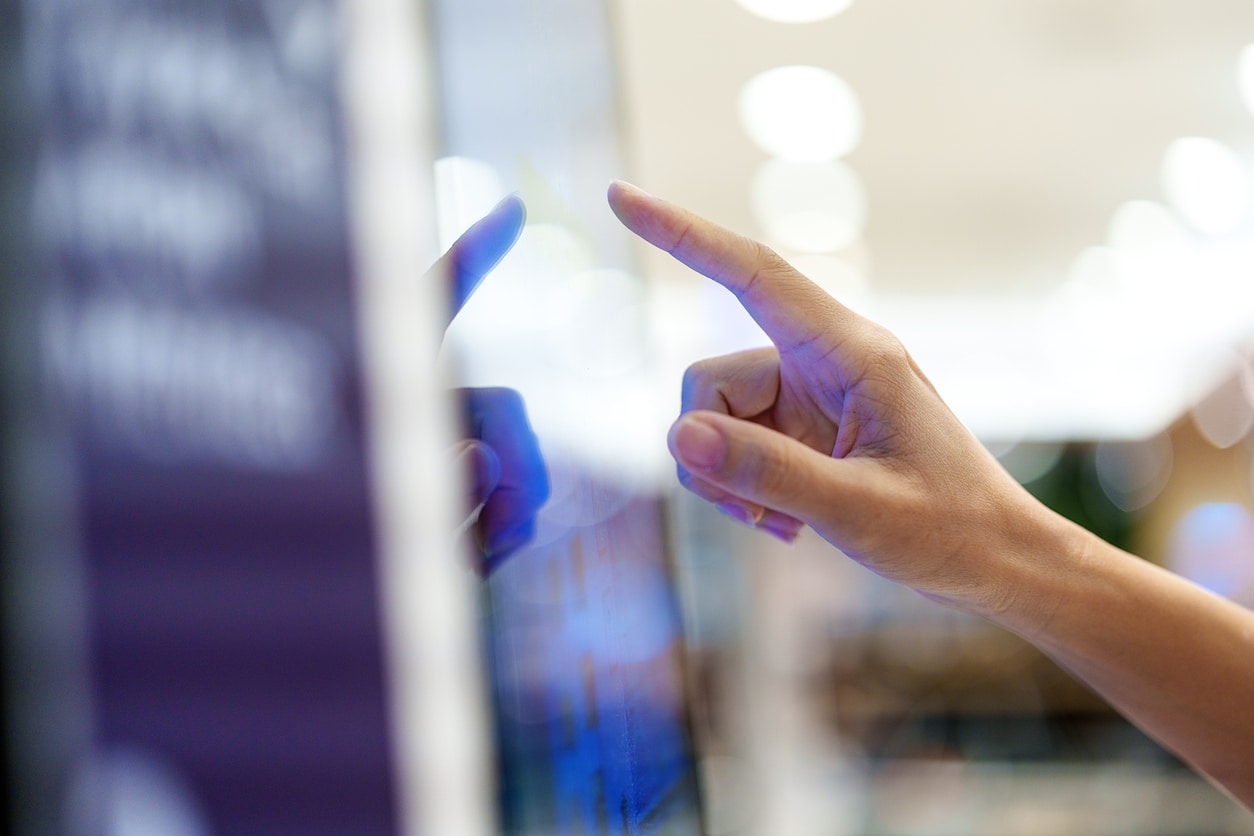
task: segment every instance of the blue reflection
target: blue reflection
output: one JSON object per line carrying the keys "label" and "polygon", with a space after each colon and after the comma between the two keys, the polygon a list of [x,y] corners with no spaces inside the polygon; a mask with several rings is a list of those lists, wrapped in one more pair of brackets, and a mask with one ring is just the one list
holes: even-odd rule
{"label": "blue reflection", "polygon": [[1193,508],[1178,521],[1172,533],[1169,549],[1169,561],[1173,570],[1216,594],[1232,598],[1254,583],[1254,518],[1245,507],[1237,503],[1204,503]]}
{"label": "blue reflection", "polygon": [[[505,824],[510,833],[651,833],[664,826],[671,832],[697,832],[693,764],[685,725],[681,627],[671,594],[655,500],[633,498],[606,519],[584,526],[570,526],[558,537],[533,546],[495,573],[489,581],[491,629],[489,639],[501,750]],[[619,506],[616,488],[590,479],[582,487],[597,504]]]}
{"label": "blue reflection", "polygon": [[[536,514],[549,497],[549,481],[535,432],[531,427],[521,395],[511,388],[494,387],[458,390],[464,422],[464,439],[458,446],[456,459],[464,466],[470,490],[469,508],[478,508],[478,517],[474,524],[480,571],[489,572],[534,537]],[[516,196],[508,196],[461,236],[428,274],[428,279],[446,282],[450,303],[449,322],[458,314],[480,283],[511,249],[520,236],[526,216],[524,203]]]}
{"label": "blue reflection", "polygon": [[[474,440],[477,453],[486,460],[486,466],[477,464],[472,476],[473,499],[484,505],[477,521],[476,542],[484,561],[483,570],[490,571],[532,539],[535,532],[536,514],[549,497],[549,479],[537,438],[529,422],[521,395],[512,388],[460,389],[468,436]],[[485,473],[496,478],[483,478]]]}
{"label": "blue reflection", "polygon": [[[481,506],[474,533],[482,570],[488,578],[483,590],[486,651],[495,711],[503,823],[507,832],[547,834],[697,832],[696,787],[683,698],[682,633],[665,557],[660,501],[590,475],[586,465],[560,456],[546,463],[520,392],[507,386],[458,389],[465,424],[456,455],[471,488],[466,507]],[[518,239],[525,216],[522,201],[511,196],[471,226],[432,272],[449,287],[452,318]]]}
{"label": "blue reflection", "polygon": [[525,205],[517,195],[509,195],[457,239],[435,268],[449,281],[450,321],[462,309],[480,283],[514,246],[521,234],[526,218]]}

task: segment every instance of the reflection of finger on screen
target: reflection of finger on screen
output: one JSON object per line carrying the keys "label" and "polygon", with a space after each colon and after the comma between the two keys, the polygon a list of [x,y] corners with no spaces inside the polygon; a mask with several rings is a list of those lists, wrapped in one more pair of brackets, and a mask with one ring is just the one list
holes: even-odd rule
{"label": "reflection of finger on screen", "polygon": [[460,542],[461,538],[474,528],[486,504],[486,501],[475,506],[463,522],[456,527],[454,534],[454,538],[455,542]]}
{"label": "reflection of finger on screen", "polygon": [[442,267],[448,271],[451,284],[451,315],[455,316],[489,272],[501,261],[514,245],[522,231],[526,214],[525,206],[516,194],[505,198],[482,219],[474,224],[454,243]]}

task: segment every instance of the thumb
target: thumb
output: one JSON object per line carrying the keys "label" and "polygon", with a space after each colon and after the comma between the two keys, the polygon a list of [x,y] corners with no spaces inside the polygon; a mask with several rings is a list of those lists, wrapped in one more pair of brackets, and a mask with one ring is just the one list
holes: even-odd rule
{"label": "thumb", "polygon": [[853,463],[834,459],[782,433],[754,423],[715,412],[699,410],[683,414],[672,427],[668,441],[671,453],[679,464],[701,479],[743,499],[789,514],[813,525],[821,520],[827,521],[844,506],[846,510],[855,488],[849,470]]}

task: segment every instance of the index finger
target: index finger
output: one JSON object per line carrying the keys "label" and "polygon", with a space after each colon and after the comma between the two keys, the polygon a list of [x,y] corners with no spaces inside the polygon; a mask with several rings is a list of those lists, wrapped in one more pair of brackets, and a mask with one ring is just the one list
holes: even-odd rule
{"label": "index finger", "polygon": [[484,278],[512,248],[521,234],[526,218],[525,205],[517,195],[509,195],[463,233],[443,256],[432,267],[426,275],[446,282],[449,289],[449,322],[455,317]]}
{"label": "index finger", "polygon": [[688,266],[729,289],[780,350],[788,350],[851,322],[855,315],[764,245],[736,233],[620,180],[612,182],[607,196],[614,213],[629,230]]}

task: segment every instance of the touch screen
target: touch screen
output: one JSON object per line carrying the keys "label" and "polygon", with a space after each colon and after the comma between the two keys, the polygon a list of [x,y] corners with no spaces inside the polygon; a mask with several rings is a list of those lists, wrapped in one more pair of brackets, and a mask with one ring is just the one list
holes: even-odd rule
{"label": "touch screen", "polygon": [[[544,485],[537,491],[536,476],[509,479],[507,456],[502,457],[500,481],[514,491],[515,510],[538,492],[547,497],[530,523],[489,501],[471,533],[487,556],[488,577],[483,590],[485,642],[498,744],[502,821],[508,833],[700,833],[693,752],[688,730],[682,629],[668,559],[661,486],[674,479],[664,445],[667,407],[649,354],[645,283],[633,271],[626,237],[605,204],[605,187],[621,170],[614,77],[604,4],[571,0],[523,5],[497,0],[443,0],[433,6],[444,155],[435,168],[441,234],[447,245],[510,191],[526,204],[527,220],[518,241],[455,317],[446,337],[445,352],[468,404],[467,435],[488,428],[513,449],[532,448],[544,461]],[[475,407],[485,391],[511,391],[511,420],[492,424]]]}

